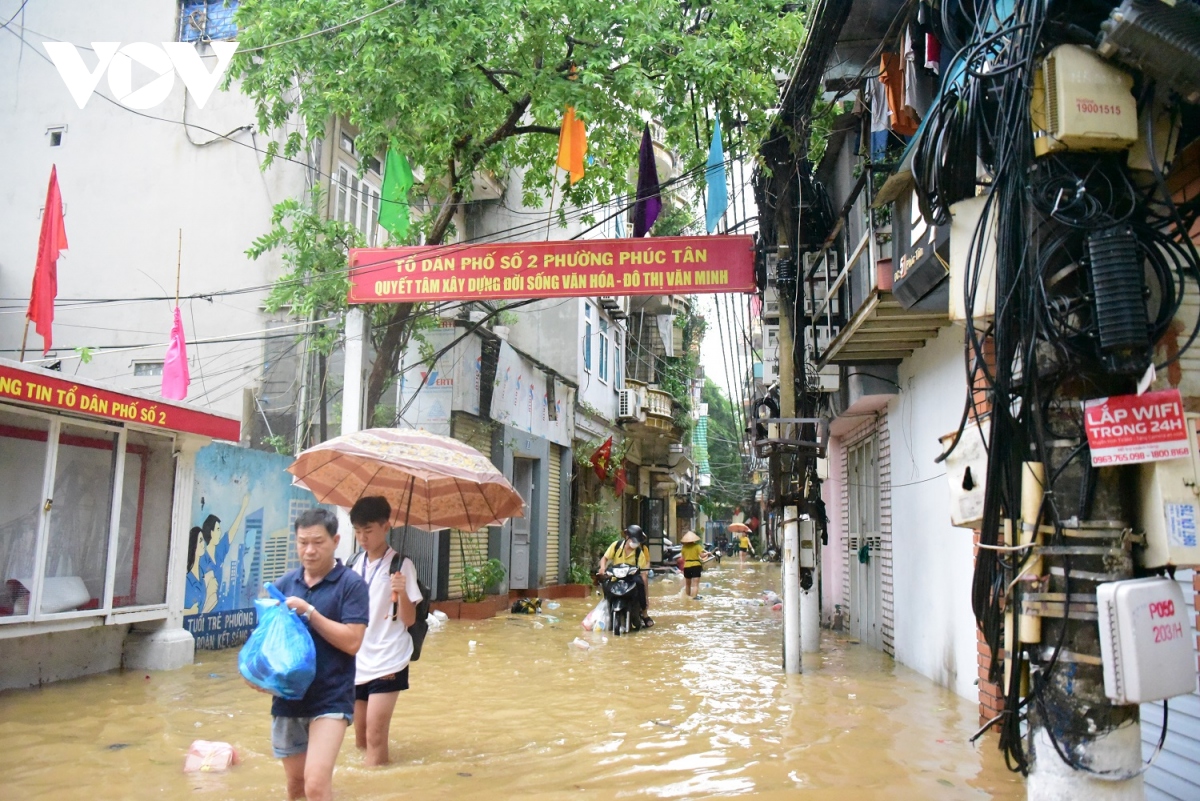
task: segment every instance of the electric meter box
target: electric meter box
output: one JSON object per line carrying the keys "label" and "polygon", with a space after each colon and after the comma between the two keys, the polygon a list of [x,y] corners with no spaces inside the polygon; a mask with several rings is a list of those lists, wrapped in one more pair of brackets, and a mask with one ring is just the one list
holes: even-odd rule
{"label": "electric meter box", "polygon": [[[999,203],[994,203],[989,207],[985,242],[975,242],[976,232],[984,212],[989,195],[985,194],[963,200],[951,205],[949,256],[949,317],[952,322],[965,323],[969,316],[980,330],[994,316],[996,275],[996,216]],[[966,292],[967,285],[973,288],[972,307],[968,315]]]}
{"label": "electric meter box", "polygon": [[1200,533],[1197,526],[1200,521],[1200,488],[1197,484],[1199,470],[1197,465],[1198,441],[1197,433],[1200,428],[1200,414],[1185,414],[1190,456],[1139,464],[1138,524],[1145,537],[1145,545],[1136,556],[1140,565],[1147,568],[1168,566],[1200,566]]}
{"label": "electric meter box", "polygon": [[1123,69],[1105,61],[1089,48],[1065,43],[1053,49],[1035,75],[1031,106],[1035,153],[1040,156],[1059,151],[1100,151],[1123,150],[1133,145],[1139,139],[1136,102],[1132,93],[1133,77]]}
{"label": "electric meter box", "polygon": [[[945,470],[949,485],[951,526],[978,529],[982,522],[988,458],[986,439],[990,436],[990,421],[968,422],[956,446],[945,460]],[[954,443],[955,432],[939,438],[944,451]]]}
{"label": "electric meter box", "polygon": [[1188,615],[1190,610],[1178,583],[1169,578],[1152,577],[1099,584],[1097,588],[1097,608],[1106,696],[1118,704],[1140,704],[1191,693],[1197,689],[1197,670]]}

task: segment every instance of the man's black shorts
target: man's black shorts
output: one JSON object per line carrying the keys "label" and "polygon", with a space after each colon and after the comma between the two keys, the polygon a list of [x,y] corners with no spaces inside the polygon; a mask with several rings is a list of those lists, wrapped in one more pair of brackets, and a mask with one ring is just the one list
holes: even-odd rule
{"label": "man's black shorts", "polygon": [[355,701],[366,701],[369,695],[403,691],[409,689],[409,668],[407,665],[402,671],[384,676],[355,686]]}
{"label": "man's black shorts", "polygon": [[703,568],[699,565],[695,566],[687,567],[683,568],[683,574],[686,579],[696,579],[701,577]]}

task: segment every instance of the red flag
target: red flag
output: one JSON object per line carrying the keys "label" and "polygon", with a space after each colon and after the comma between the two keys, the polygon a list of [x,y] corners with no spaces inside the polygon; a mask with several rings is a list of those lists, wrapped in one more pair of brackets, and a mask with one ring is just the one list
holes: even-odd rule
{"label": "red flag", "polygon": [[34,323],[36,332],[43,338],[44,356],[52,346],[52,325],[54,314],[54,303],[57,293],[57,261],[62,250],[68,249],[60,190],[57,182],[56,167],[52,166],[46,201],[43,211],[36,266],[26,318]]}
{"label": "red flag", "polygon": [[627,485],[627,473],[625,468],[621,467],[616,471],[614,481],[613,489],[615,497],[620,497],[623,493]]}
{"label": "red flag", "polygon": [[190,378],[186,350],[186,340],[179,307],[174,309],[174,320],[170,335],[170,339],[163,366],[161,386],[161,393],[164,398],[176,400],[186,399]]}
{"label": "red flag", "polygon": [[613,444],[612,435],[606,439],[606,440],[591,456],[590,461],[598,478],[602,481],[606,480],[608,476],[609,462]]}

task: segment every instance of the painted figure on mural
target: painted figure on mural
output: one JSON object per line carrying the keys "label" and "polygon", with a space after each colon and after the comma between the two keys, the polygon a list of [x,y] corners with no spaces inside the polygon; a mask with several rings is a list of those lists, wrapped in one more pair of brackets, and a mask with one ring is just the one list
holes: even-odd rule
{"label": "painted figure on mural", "polygon": [[221,586],[228,583],[226,560],[231,543],[241,525],[251,499],[248,494],[243,496],[241,507],[229,530],[224,530],[220,518],[215,514],[209,514],[200,526],[192,528],[189,537],[188,568],[184,615],[190,615],[210,612],[217,606]]}

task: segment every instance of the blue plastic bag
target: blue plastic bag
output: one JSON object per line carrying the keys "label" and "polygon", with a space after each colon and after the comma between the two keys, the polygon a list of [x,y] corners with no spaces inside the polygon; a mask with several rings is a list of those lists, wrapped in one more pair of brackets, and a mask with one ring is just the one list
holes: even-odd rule
{"label": "blue plastic bag", "polygon": [[272,598],[255,599],[258,616],[258,624],[239,653],[238,664],[241,675],[248,681],[274,695],[290,700],[297,700],[303,697],[315,677],[316,667],[315,645],[307,627],[294,610],[289,609],[284,602],[286,598],[274,585],[267,583],[265,587]]}

